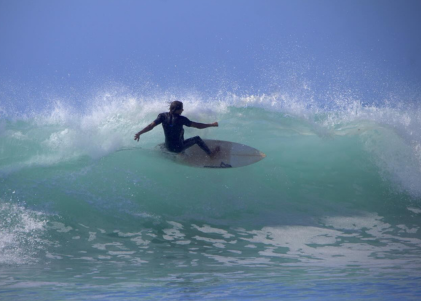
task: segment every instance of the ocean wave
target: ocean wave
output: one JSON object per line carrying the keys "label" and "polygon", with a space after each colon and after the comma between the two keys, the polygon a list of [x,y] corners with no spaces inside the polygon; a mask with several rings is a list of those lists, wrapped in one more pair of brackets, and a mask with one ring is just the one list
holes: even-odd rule
{"label": "ocean wave", "polygon": [[[262,150],[279,148],[282,153],[285,144],[300,147],[282,139],[287,136],[316,136],[322,139],[334,139],[358,137],[355,142],[363,146],[367,156],[373,159],[385,179],[392,182],[394,186],[417,198],[421,196],[419,181],[421,172],[421,135],[418,130],[421,124],[421,109],[412,105],[404,106],[386,102],[382,105],[366,105],[360,101],[348,98],[338,99],[328,106],[294,96],[279,93],[269,94],[240,96],[232,94],[219,95],[214,99],[205,98],[197,93],[190,93],[180,98],[185,104],[185,115],[194,121],[205,122],[219,121],[220,127],[216,129],[199,131],[203,137],[229,140],[249,144],[259,136],[267,138],[259,140],[259,144],[254,146]],[[49,166],[80,159],[86,156],[95,160],[102,158],[120,149],[133,147],[137,145],[133,140],[134,134],[155,119],[159,113],[168,109],[168,102],[177,98],[170,94],[147,96],[140,96],[127,93],[108,92],[97,95],[82,108],[73,107],[63,102],[57,101],[47,109],[14,120],[2,119],[0,138],[2,142],[0,162],[0,172],[5,175],[18,170],[39,166]],[[142,136],[140,144],[142,148],[151,149],[164,139],[160,129]],[[186,135],[198,134],[194,130],[186,129]],[[340,150],[346,154],[349,150]],[[278,158],[281,165],[283,158]]]}

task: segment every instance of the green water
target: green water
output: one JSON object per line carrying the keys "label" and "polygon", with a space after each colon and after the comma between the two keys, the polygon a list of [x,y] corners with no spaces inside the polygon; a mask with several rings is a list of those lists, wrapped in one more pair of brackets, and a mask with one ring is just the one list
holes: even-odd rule
{"label": "green water", "polygon": [[[200,131],[186,128],[186,137],[200,134],[204,138],[235,141],[257,148],[267,155],[264,160],[244,168],[224,169],[199,169],[177,164],[153,149],[164,138],[160,128],[143,136],[139,144],[131,140],[134,133],[153,119],[158,112],[145,111],[136,116],[123,109],[99,116],[87,114],[68,119],[29,118],[15,121],[7,120],[0,136],[0,233],[0,298],[22,300],[35,296],[39,299],[159,299],[243,299],[247,297],[274,299],[300,296],[304,299],[346,299],[357,294],[363,298],[385,300],[415,300],[419,295],[421,238],[419,229],[421,208],[416,148],[395,128],[373,120],[352,120],[342,117],[329,125],[327,115],[297,116],[267,109],[223,106],[206,116],[220,122],[220,128]],[[201,121],[205,116],[193,110],[191,119]],[[138,148],[121,151],[116,150],[130,147]]]}

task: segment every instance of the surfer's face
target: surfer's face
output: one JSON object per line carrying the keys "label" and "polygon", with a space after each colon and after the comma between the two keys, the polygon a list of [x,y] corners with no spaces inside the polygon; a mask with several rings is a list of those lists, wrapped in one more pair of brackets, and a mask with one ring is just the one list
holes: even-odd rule
{"label": "surfer's face", "polygon": [[175,111],[174,114],[181,115],[184,110],[183,109],[183,108],[180,109]]}

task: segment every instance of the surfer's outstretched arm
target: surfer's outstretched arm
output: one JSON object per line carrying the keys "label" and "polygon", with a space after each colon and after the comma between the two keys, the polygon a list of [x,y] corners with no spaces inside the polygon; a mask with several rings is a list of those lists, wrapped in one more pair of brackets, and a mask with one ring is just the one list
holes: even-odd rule
{"label": "surfer's outstretched arm", "polygon": [[139,141],[139,139],[140,135],[141,135],[151,130],[156,126],[155,122],[153,122],[147,126],[142,130],[135,134],[134,139],[134,140]]}
{"label": "surfer's outstretched arm", "polygon": [[218,122],[215,122],[210,124],[206,124],[194,122],[192,122],[190,126],[198,129],[202,129],[210,127],[218,127]]}

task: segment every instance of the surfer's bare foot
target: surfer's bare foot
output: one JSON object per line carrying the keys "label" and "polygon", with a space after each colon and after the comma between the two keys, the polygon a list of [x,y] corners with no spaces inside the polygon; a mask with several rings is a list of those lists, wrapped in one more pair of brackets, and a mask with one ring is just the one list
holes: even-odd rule
{"label": "surfer's bare foot", "polygon": [[210,155],[210,158],[214,158],[216,155],[216,154],[220,152],[220,147],[218,146],[216,147],[214,148],[216,149],[213,149]]}

